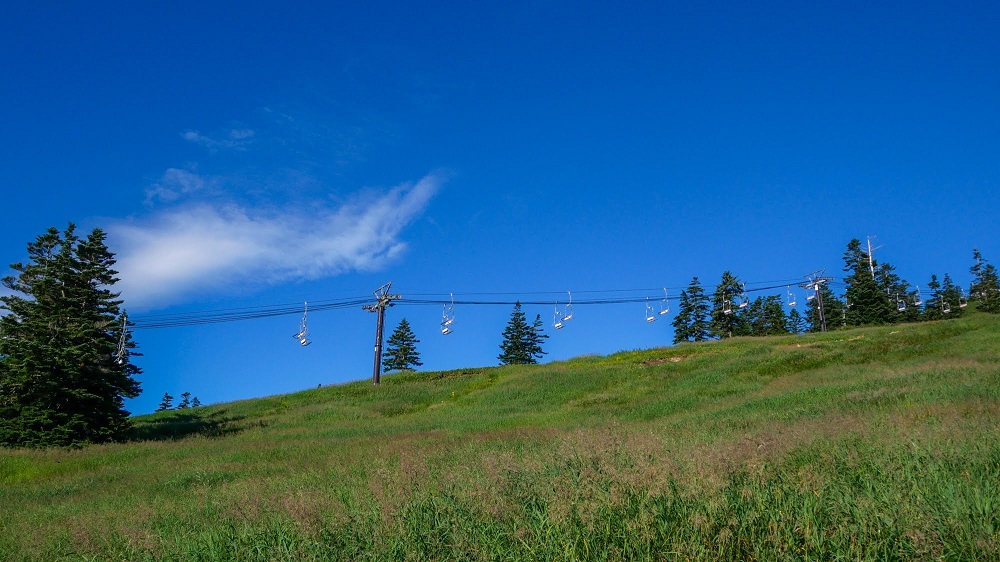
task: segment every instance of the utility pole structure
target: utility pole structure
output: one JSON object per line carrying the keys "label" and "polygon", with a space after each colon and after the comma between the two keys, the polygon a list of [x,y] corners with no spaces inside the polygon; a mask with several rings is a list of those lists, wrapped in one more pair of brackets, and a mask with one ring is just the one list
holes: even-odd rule
{"label": "utility pole structure", "polygon": [[377,313],[377,323],[372,383],[374,385],[380,385],[381,364],[384,324],[385,308],[393,306],[392,301],[402,297],[398,294],[389,294],[389,290],[392,284],[391,281],[376,289],[373,293],[377,299],[375,305],[364,305],[362,308],[367,311]]}
{"label": "utility pole structure", "polygon": [[815,291],[814,297],[817,301],[821,331],[826,333],[827,327],[822,298],[822,294],[820,288],[823,283],[833,280],[833,278],[823,276],[825,270],[819,270],[806,276],[807,281],[798,285],[805,289]]}

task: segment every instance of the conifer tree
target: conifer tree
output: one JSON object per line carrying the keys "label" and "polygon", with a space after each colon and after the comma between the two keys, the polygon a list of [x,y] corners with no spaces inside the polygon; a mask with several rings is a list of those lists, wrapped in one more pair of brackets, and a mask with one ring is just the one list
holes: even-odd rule
{"label": "conifer tree", "polygon": [[709,323],[709,299],[705,294],[698,277],[694,277],[686,290],[682,291],[678,314],[673,323],[675,330],[674,343],[689,341],[700,342],[710,338]]}
{"label": "conifer tree", "polygon": [[678,311],[671,323],[674,329],[673,344],[690,341],[691,334],[690,329],[691,317],[692,311],[690,301],[686,291],[682,290],[679,298]]}
{"label": "conifer tree", "polygon": [[746,326],[745,310],[733,306],[732,299],[743,292],[743,288],[738,278],[729,271],[725,271],[711,299],[712,304],[710,326],[710,333],[713,337],[720,338],[730,337],[747,334]]}
{"label": "conifer tree", "polygon": [[172,402],[174,397],[167,392],[165,392],[157,409],[156,408],[156,412],[160,412],[168,410],[172,408]]}
{"label": "conifer tree", "polygon": [[943,276],[941,288],[941,295],[948,304],[950,308],[949,318],[960,318],[964,313],[964,307],[960,306],[962,302],[960,289],[953,282],[949,274]]}
{"label": "conifer tree", "polygon": [[803,334],[806,330],[806,320],[796,308],[792,308],[789,312],[787,318],[787,324],[789,333],[794,334]]}
{"label": "conifer tree", "polygon": [[[861,248],[860,240],[852,238],[843,257],[845,264],[844,271],[850,274],[843,279],[846,285],[845,297],[849,305],[846,314],[846,325],[851,326],[863,326],[890,323],[894,321],[895,308],[872,272],[873,266],[878,272],[879,264]],[[826,315],[829,325],[830,315]]]}
{"label": "conifer tree", "polygon": [[781,297],[774,295],[764,297],[758,297],[747,307],[746,320],[751,334],[755,336],[767,336],[788,333],[788,329]]}
{"label": "conifer tree", "polygon": [[120,310],[121,300],[110,289],[117,282],[114,256],[105,245],[105,233],[96,228],[84,240],[77,236],[71,222],[63,232],[53,227],[28,245],[29,261],[10,265],[16,275],[3,278],[3,285],[15,294],[0,297],[0,309],[8,312],[0,317],[0,443],[11,446],[65,446],[117,440],[125,438],[130,427],[129,412],[124,409],[124,399],[138,396],[141,387],[133,377],[142,371],[129,361],[135,346]]}
{"label": "conifer tree", "polygon": [[416,348],[417,340],[408,322],[404,316],[387,341],[387,349],[382,356],[382,366],[387,371],[414,371],[416,367],[422,366],[419,353]]}
{"label": "conifer tree", "polygon": [[195,396],[192,400],[191,404],[192,408],[196,408],[201,406],[201,402],[197,396]]}
{"label": "conifer tree", "polygon": [[946,306],[941,289],[941,285],[936,274],[932,274],[930,282],[928,282],[927,287],[930,291],[930,297],[924,301],[923,320],[938,320],[944,318]]}
{"label": "conifer tree", "polygon": [[536,318],[532,324],[531,343],[530,341],[529,351],[532,356],[538,358],[545,354],[542,347],[545,339],[548,339],[548,335],[544,334],[543,323],[540,314],[536,314]]}
{"label": "conifer tree", "polygon": [[984,258],[977,248],[973,250],[974,265],[969,269],[974,278],[970,287],[970,297],[978,300],[978,310],[991,313],[1000,313],[1000,280],[995,267]]}
{"label": "conifer tree", "polygon": [[180,409],[188,409],[191,405],[191,393],[186,391],[180,394],[181,400],[177,408]]}
{"label": "conifer tree", "polygon": [[528,325],[525,314],[522,310],[520,302],[516,302],[509,321],[503,333],[503,340],[500,346],[501,353],[498,357],[500,363],[505,365],[516,364],[536,364],[538,358],[545,353],[541,348],[541,341],[547,337],[541,333],[541,315],[536,316],[535,325]]}

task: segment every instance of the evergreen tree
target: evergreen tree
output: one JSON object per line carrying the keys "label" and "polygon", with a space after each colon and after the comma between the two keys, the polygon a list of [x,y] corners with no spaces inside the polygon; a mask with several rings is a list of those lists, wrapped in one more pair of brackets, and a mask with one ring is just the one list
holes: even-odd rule
{"label": "evergreen tree", "polygon": [[541,315],[536,316],[535,325],[529,325],[526,320],[526,316],[522,310],[520,302],[516,302],[509,321],[503,333],[503,340],[500,346],[501,353],[498,357],[500,363],[505,365],[514,364],[537,364],[537,358],[544,354],[541,348],[541,341],[548,337],[541,333]]}
{"label": "evergreen tree", "polygon": [[924,301],[923,320],[938,320],[944,318],[946,306],[941,289],[941,285],[936,275],[932,273],[931,279],[927,286],[930,291],[930,297]]}
{"label": "evergreen tree", "polygon": [[690,341],[691,336],[690,329],[692,311],[690,301],[686,291],[682,290],[680,295],[678,307],[678,312],[671,323],[674,329],[673,344]]}
{"label": "evergreen tree", "polygon": [[178,405],[178,409],[188,409],[191,405],[191,392],[183,392],[181,395],[181,401]]}
{"label": "evergreen tree", "polygon": [[156,408],[156,412],[160,412],[168,410],[172,408],[172,402],[174,397],[168,393],[165,392],[157,409]]}
{"label": "evergreen tree", "polygon": [[0,309],[8,312],[0,317],[0,443],[11,446],[64,446],[123,439],[130,428],[129,413],[124,408],[124,399],[139,396],[141,386],[133,377],[142,371],[129,361],[135,347],[120,308],[122,302],[110,288],[117,282],[114,256],[105,245],[105,233],[96,228],[84,240],[78,237],[71,222],[63,233],[53,227],[28,245],[29,262],[10,265],[16,276],[3,277],[3,285],[15,294],[0,297]]}
{"label": "evergreen tree", "polygon": [[711,319],[709,331],[712,336],[718,338],[732,337],[736,335],[745,335],[747,331],[745,326],[746,322],[744,310],[733,306],[732,299],[743,292],[743,288],[738,278],[729,271],[725,271],[722,275],[721,281],[716,287],[711,300],[712,306],[710,315]]}
{"label": "evergreen tree", "polygon": [[787,324],[789,333],[794,334],[803,334],[806,330],[806,320],[796,308],[792,308],[789,312],[787,318]]}
{"label": "evergreen tree", "polygon": [[532,325],[531,342],[530,341],[529,352],[533,357],[537,357],[539,358],[546,353],[542,348],[545,339],[548,339],[548,335],[544,334],[543,323],[540,314],[536,314],[536,318]]}
{"label": "evergreen tree", "polygon": [[970,298],[977,299],[979,310],[991,313],[1000,313],[1000,279],[994,266],[984,259],[978,249],[974,249],[973,256],[975,263],[970,269],[973,279],[970,289]]}
{"label": "evergreen tree", "polygon": [[709,327],[709,299],[705,294],[698,277],[694,277],[686,290],[682,292],[678,314],[673,323],[675,330],[674,343],[685,341],[692,341],[696,342],[708,340],[710,336]]}
{"label": "evergreen tree", "polygon": [[403,317],[387,342],[387,349],[382,356],[382,367],[387,371],[414,371],[416,367],[424,365],[420,360],[420,355],[416,348],[417,340],[408,321]]}
{"label": "evergreen tree", "polygon": [[750,327],[751,334],[755,336],[766,336],[789,333],[781,296],[773,295],[765,297],[759,297],[752,302],[748,308],[747,321]]}
{"label": "evergreen tree", "polygon": [[[843,257],[845,264],[844,271],[850,274],[843,279],[846,285],[845,297],[849,305],[846,315],[846,325],[851,326],[863,326],[890,323],[894,321],[896,308],[880,285],[876,275],[873,275],[872,266],[878,271],[879,265],[861,247],[860,239],[853,239],[848,243],[848,248]],[[829,325],[830,316],[826,315]]]}
{"label": "evergreen tree", "polygon": [[[894,273],[895,268],[887,263],[883,262],[878,264],[876,271],[876,280],[877,284],[889,302],[888,314],[889,322],[893,323],[903,321],[910,321],[916,316],[908,313],[907,298],[911,296],[907,282]],[[898,310],[902,306],[903,310]]]}
{"label": "evergreen tree", "polygon": [[960,318],[964,313],[964,307],[961,306],[962,301],[960,289],[952,280],[949,274],[946,273],[942,280],[941,291],[941,295],[948,304],[950,308],[949,318]]}
{"label": "evergreen tree", "polygon": [[198,397],[195,396],[192,400],[191,406],[194,408],[200,407],[201,403]]}

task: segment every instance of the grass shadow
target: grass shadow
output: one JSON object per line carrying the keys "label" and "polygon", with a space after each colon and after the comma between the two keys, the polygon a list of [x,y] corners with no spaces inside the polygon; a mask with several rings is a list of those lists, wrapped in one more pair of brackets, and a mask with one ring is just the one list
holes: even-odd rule
{"label": "grass shadow", "polygon": [[183,411],[173,411],[161,417],[155,419],[139,420],[133,426],[130,437],[130,441],[155,441],[176,440],[195,435],[215,438],[237,433],[251,427],[266,425],[261,421],[242,423],[246,416],[228,416],[226,408],[203,413],[191,410]]}

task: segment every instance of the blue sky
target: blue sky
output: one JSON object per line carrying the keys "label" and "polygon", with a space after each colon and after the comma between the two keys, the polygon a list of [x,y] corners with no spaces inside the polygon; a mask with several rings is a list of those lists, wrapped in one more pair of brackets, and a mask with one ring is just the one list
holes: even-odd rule
{"label": "blue sky", "polygon": [[[877,258],[890,262],[913,285],[945,273],[967,286],[973,246],[1000,263],[996,210],[1000,205],[1000,38],[1000,10],[992,3],[648,3],[539,2],[492,3],[197,3],[137,4],[23,3],[6,7],[0,22],[0,183],[3,187],[0,264],[24,260],[26,243],[50,226],[102,227],[118,257],[126,308],[136,320],[150,314],[264,306],[365,296],[388,280],[403,297],[514,300],[583,299],[613,289],[656,298],[666,286],[674,297],[696,274],[710,288],[727,268],[752,285],[794,279],[821,268],[839,277],[848,240],[878,235]],[[370,377],[375,316],[353,307],[310,314],[311,347],[300,348],[290,336],[298,327],[297,315],[204,326],[137,330],[144,395],[128,404],[136,414],[152,410],[164,392],[190,391],[209,404]],[[418,336],[426,370],[494,365],[509,306],[457,306],[454,334],[439,335],[440,306],[399,305],[386,315],[389,330],[405,315]],[[552,329],[553,306],[526,306],[549,324],[546,360],[669,344],[669,318],[646,324],[643,304],[577,306],[575,319],[562,330]]]}

